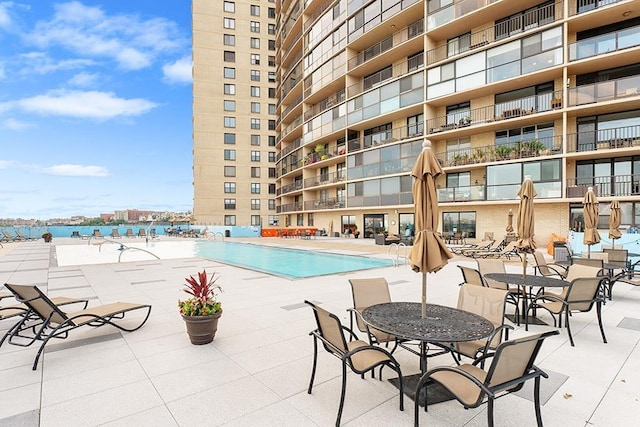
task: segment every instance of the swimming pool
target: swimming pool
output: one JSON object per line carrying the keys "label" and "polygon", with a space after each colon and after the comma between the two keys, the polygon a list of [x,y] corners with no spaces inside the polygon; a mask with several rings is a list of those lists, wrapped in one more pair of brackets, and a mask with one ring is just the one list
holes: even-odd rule
{"label": "swimming pool", "polygon": [[375,268],[388,267],[393,265],[391,260],[364,257],[363,256],[345,255],[307,250],[273,247],[245,243],[214,241],[196,242],[197,255],[204,258],[216,260],[225,263],[292,279],[296,279]]}
{"label": "swimming pool", "polygon": [[[130,243],[125,240],[124,244],[132,248],[140,248],[150,252],[162,259],[169,259],[199,257],[215,260],[224,263],[291,279],[295,279],[392,266],[391,260],[352,255],[345,255],[323,252],[266,246],[248,243],[213,241],[197,241],[180,239],[180,241],[157,241]],[[120,242],[107,242],[100,246],[84,244],[66,245],[56,245],[57,260],[58,266],[111,263],[117,263],[120,256],[122,262],[149,260],[156,259],[143,251],[128,250],[123,254],[118,250]]]}

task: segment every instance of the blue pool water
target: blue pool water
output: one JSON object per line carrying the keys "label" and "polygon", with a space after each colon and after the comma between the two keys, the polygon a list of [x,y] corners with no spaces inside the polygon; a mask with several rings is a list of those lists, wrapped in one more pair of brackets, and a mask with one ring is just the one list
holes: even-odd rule
{"label": "blue pool water", "polygon": [[225,263],[288,278],[295,279],[375,268],[388,267],[393,265],[392,260],[370,258],[359,256],[336,254],[284,248],[270,247],[244,243],[212,241],[197,242],[196,249],[197,255],[204,258],[216,260]]}

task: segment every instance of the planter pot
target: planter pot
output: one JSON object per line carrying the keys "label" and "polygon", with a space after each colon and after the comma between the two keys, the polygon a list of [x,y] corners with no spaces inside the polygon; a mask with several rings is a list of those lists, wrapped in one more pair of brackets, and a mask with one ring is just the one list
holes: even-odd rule
{"label": "planter pot", "polygon": [[217,330],[218,321],[222,314],[222,310],[215,315],[207,316],[182,316],[186,324],[187,331],[191,344],[198,345],[207,344],[213,341]]}

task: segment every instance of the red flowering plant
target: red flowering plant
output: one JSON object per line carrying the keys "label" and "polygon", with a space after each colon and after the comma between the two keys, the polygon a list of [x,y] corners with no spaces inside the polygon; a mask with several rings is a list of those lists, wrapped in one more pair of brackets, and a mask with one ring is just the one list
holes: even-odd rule
{"label": "red flowering plant", "polygon": [[217,299],[216,291],[222,292],[222,288],[214,283],[219,279],[213,273],[209,279],[204,269],[203,272],[197,274],[197,279],[192,276],[185,278],[187,285],[183,290],[192,296],[184,301],[179,300],[178,305],[180,309],[180,313],[185,316],[208,316],[216,314],[222,311],[221,304]]}

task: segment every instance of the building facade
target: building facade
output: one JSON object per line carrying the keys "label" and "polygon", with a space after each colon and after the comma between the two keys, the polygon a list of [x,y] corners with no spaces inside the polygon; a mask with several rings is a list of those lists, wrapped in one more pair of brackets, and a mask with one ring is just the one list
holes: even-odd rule
{"label": "building facade", "polygon": [[314,226],[335,233],[357,228],[366,239],[381,231],[403,235],[413,224],[411,169],[426,137],[447,174],[437,181],[442,232],[464,231],[471,238],[481,238],[486,232],[504,235],[509,211],[517,212],[517,191],[525,175],[532,176],[536,189],[536,237],[544,245],[554,234],[566,236],[569,229],[582,230],[582,198],[588,187],[594,187],[600,202],[600,228],[608,228],[609,201],[620,200],[624,227],[640,225],[640,2],[629,0],[429,0],[319,1],[286,0],[276,3],[276,68],[277,72],[275,206],[280,225]]}
{"label": "building facade", "polygon": [[276,35],[275,2],[258,1],[192,0],[193,64],[193,134],[194,218],[199,224],[222,225],[264,226],[277,220],[275,190],[276,126]]}

